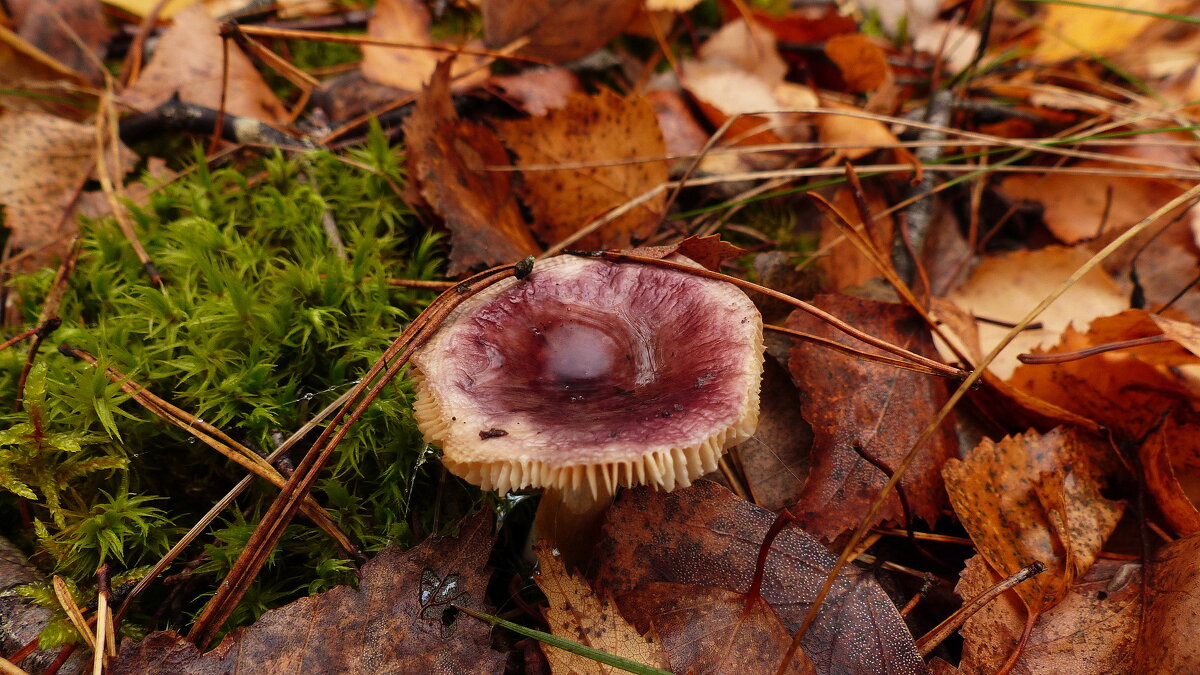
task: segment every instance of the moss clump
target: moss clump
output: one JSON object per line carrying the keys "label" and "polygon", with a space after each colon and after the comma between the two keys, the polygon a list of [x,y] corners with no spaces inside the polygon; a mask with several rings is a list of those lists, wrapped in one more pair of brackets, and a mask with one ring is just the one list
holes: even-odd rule
{"label": "moss clump", "polygon": [[[198,154],[194,171],[153,193],[144,206],[130,208],[139,237],[166,283],[154,288],[116,224],[110,220],[84,224],[80,262],[61,304],[63,323],[46,344],[68,343],[91,353],[165,399],[216,426],[256,451],[269,451],[352,385],[432,295],[389,285],[389,277],[432,279],[440,264],[438,238],[417,223],[393,189],[403,178],[400,159],[377,131],[346,163],[328,153],[258,159],[239,169],[209,170]],[[175,539],[246,473],[239,467],[142,408],[98,369],[45,347],[39,355],[20,407],[13,398],[26,353],[17,347],[0,352],[0,390],[10,397],[0,427],[0,533],[24,545],[47,568],[86,588],[101,562],[121,571],[156,561]],[[408,384],[397,380],[343,441],[314,493],[352,540],[372,552],[392,541],[409,546],[432,528],[434,495],[425,460],[431,455],[410,418]],[[131,620],[153,628],[181,625],[226,573],[277,490],[259,480],[171,571],[192,560],[185,592],[163,605],[163,587],[140,600]],[[232,622],[243,623],[295,597],[352,581],[351,569],[325,534],[300,518],[290,528]],[[51,269],[15,283],[28,322],[33,323],[54,278]],[[330,217],[341,239],[340,247],[327,230]]]}

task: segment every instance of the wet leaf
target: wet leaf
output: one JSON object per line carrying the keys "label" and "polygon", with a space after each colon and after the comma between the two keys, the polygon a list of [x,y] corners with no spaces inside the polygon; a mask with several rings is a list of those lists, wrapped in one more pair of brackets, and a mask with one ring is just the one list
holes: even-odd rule
{"label": "wet leaf", "polygon": [[226,49],[217,24],[201,6],[195,4],[177,13],[171,27],[159,39],[153,57],[139,78],[120,98],[124,103],[134,108],[149,110],[178,94],[181,100],[214,109],[221,108],[221,91],[225,91],[224,109],[229,113],[266,122],[283,122],[287,116],[287,111],[245,54],[231,41],[228,46],[228,64],[227,85],[222,76]]}
{"label": "wet leaf", "polygon": [[458,119],[451,102],[448,81],[450,63],[444,60],[433,75],[430,85],[419,95],[414,112],[403,125],[409,144],[410,175],[419,187],[420,193],[434,211],[441,215],[451,233],[450,274],[455,275],[474,268],[516,261],[539,251],[519,210],[510,173],[481,170],[484,165],[503,165],[508,162],[507,153],[490,129],[468,121]]}
{"label": "wet leaf", "polygon": [[1159,551],[1148,571],[1148,576],[1146,605],[1134,672],[1152,674],[1200,672],[1200,612],[1200,534],[1193,534],[1170,544]]}
{"label": "wet leaf", "polygon": [[[641,487],[623,492],[611,509],[595,556],[599,567],[593,588],[599,593],[613,593],[626,616],[640,630],[649,628],[625,610],[621,596],[649,584],[661,582],[722,589],[744,595],[750,588],[763,539],[777,516],[743,501],[717,485],[702,480],[689,488],[665,494]],[[852,567],[842,572],[801,644],[818,672],[925,673],[925,668],[906,626],[886,594],[870,576]],[[765,566],[761,593],[789,632],[798,630],[828,572],[837,558],[797,525],[787,524],[772,545]]]}
{"label": "wet leaf", "polygon": [[1112,533],[1125,507],[1100,495],[1104,469],[1113,463],[1108,446],[1072,431],[1056,430],[1042,436],[1031,432],[996,443],[986,439],[963,460],[951,459],[942,471],[954,510],[981,554],[1000,575],[1006,577],[1037,560],[1048,566],[1043,573],[1017,586],[1015,591],[1035,614],[1055,605],[1092,564],[1108,536]]}
{"label": "wet leaf", "polygon": [[[621,604],[626,611],[651,625],[653,632],[660,636],[674,672],[751,675],[776,673],[793,638],[768,604],[760,598],[748,602],[743,594],[725,589],[659,582],[647,584],[623,596]],[[816,672],[804,651],[798,651],[786,672],[792,675]]]}
{"label": "wet leaf", "polygon": [[[870,457],[892,471],[916,441],[926,420],[931,419],[949,397],[945,380],[835,353],[810,343],[796,341],[788,367],[800,393],[802,412],[814,430],[813,468],[794,512],[807,531],[828,542],[844,531],[855,527],[890,477],[865,457]],[[902,305],[839,295],[824,295],[813,298],[813,304],[866,332],[926,356],[936,355],[929,333],[915,313]],[[956,442],[952,425],[946,422],[899,482],[915,517],[932,522],[946,501],[939,472],[946,459],[956,455]],[[788,320],[788,327],[867,350],[873,350],[808,314],[796,310]],[[900,499],[894,492],[876,520],[903,524],[904,514]]]}
{"label": "wet leaf", "polygon": [[[1141,564],[1112,560],[1098,560],[1077,583],[1070,587],[1061,602],[1039,615],[1026,644],[1014,665],[1012,673],[1071,673],[1075,675],[1112,675],[1131,673],[1141,611]],[[959,670],[964,673],[983,675],[997,672],[1009,658],[1025,627],[1025,608],[1011,593],[1005,593],[991,601],[966,622],[961,632],[964,638],[963,655]],[[965,600],[972,598],[1000,581],[980,555],[969,559],[955,592]]]}
{"label": "wet leaf", "polygon": [[[430,50],[364,45],[362,49],[363,58],[361,68],[363,75],[372,80],[409,92],[421,90],[428,83],[439,60],[447,58],[446,54]],[[429,35],[431,21],[429,10],[417,0],[378,0],[374,13],[368,23],[368,36],[374,39],[415,44],[435,44]],[[474,71],[471,75],[457,79],[451,85],[453,89],[474,87],[487,78],[487,70],[479,68],[483,63],[483,57],[460,55],[454,57],[451,78]],[[479,43],[467,45],[478,48]]]}
{"label": "wet leaf", "polygon": [[532,0],[528,2],[510,2],[503,0],[486,0],[482,3],[485,38],[488,47],[500,48],[519,38],[525,37],[531,40],[521,53],[559,63],[582,57],[616,38],[637,13],[640,3],[636,0]]}
{"label": "wet leaf", "polygon": [[481,512],[459,523],[459,537],[433,538],[406,552],[389,546],[364,566],[358,590],[342,586],[263,614],[255,624],[228,635],[214,650],[202,654],[188,641],[170,632],[154,633],[141,642],[124,641],[111,669],[111,673],[167,673],[354,672],[493,673],[503,669],[504,656],[491,650],[491,631],[487,626],[455,611],[450,603],[485,612],[493,611],[484,599],[490,570],[486,563],[494,541],[491,513]]}
{"label": "wet leaf", "polygon": [[[651,637],[644,637],[625,620],[611,600],[598,598],[583,579],[567,571],[559,556],[543,542],[534,549],[538,559],[540,571],[534,578],[538,586],[546,596],[549,604],[545,617],[554,635],[653,667],[666,668],[668,664],[659,642]],[[560,649],[542,645],[542,649],[556,674],[577,673],[612,673],[621,671]]]}
{"label": "wet leaf", "polygon": [[[524,168],[522,196],[533,215],[535,232],[546,245],[562,240],[591,221],[668,180],[665,161],[640,161],[665,155],[665,145],[650,104],[639,96],[623,98],[607,90],[595,96],[570,95],[566,107],[550,111],[546,116],[498,123],[498,132],[503,141],[518,157],[517,165]],[[666,196],[663,192],[578,242],[576,248],[628,248],[633,240],[645,239],[661,221]],[[614,162],[610,165],[584,168],[545,169],[550,166]]]}

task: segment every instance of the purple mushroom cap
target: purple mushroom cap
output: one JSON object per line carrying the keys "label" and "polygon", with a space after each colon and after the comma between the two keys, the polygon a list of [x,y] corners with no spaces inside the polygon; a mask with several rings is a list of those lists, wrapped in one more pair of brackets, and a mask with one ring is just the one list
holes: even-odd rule
{"label": "purple mushroom cap", "polygon": [[562,489],[571,501],[594,501],[611,495],[619,485],[650,484],[668,491],[714,469],[723,450],[750,437],[757,424],[763,348],[761,317],[748,296],[731,284],[652,265],[617,263],[564,255],[537,263],[526,280],[506,279],[478,293],[457,308],[430,341],[413,356],[418,396],[413,410],[426,439],[443,447],[443,462],[450,471],[483,488],[503,492],[528,486]]}

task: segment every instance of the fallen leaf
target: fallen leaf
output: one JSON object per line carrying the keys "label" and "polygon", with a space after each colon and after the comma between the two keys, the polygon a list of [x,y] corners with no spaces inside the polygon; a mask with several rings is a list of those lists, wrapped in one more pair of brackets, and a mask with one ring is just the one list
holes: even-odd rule
{"label": "fallen leaf", "polygon": [[[54,620],[53,611],[25,599],[14,588],[27,584],[46,582],[45,572],[29,561],[24,552],[5,537],[0,537],[0,615],[3,619],[3,629],[0,633],[0,653],[12,656],[33,640],[37,640],[43,629]],[[25,673],[45,673],[58,657],[60,649],[52,648],[43,650],[37,650],[15,663]],[[62,666],[60,672],[82,672],[85,666],[90,667],[91,655],[84,650],[76,650]]]}
{"label": "fallen leaf", "polygon": [[[73,205],[85,181],[93,172],[97,147],[95,128],[92,124],[81,124],[39,112],[0,111],[0,204],[5,205],[5,224],[11,232],[9,244],[15,250],[45,249],[40,254],[25,262],[37,267],[59,253],[76,230],[76,222],[71,215]],[[115,179],[131,167],[136,158],[126,149],[122,149],[122,167],[113,167]]]}
{"label": "fallen leaf", "polygon": [[[744,595],[751,587],[762,543],[777,516],[744,501],[714,483],[699,481],[688,488],[664,493],[641,487],[623,491],[609,511],[595,559],[599,566],[593,589],[615,596],[624,615],[638,630],[649,629],[622,604],[622,595],[652,583],[663,582],[722,589]],[[875,579],[852,566],[842,571],[800,644],[819,672],[922,673],[926,670],[904,621]],[[789,632],[797,631],[837,557],[793,523],[785,525],[769,549],[760,592]]]}
{"label": "fallen leaf", "polygon": [[195,4],[177,13],[171,27],[160,38],[153,57],[136,82],[122,94],[120,101],[136,109],[149,110],[178,94],[181,100],[214,109],[221,108],[221,91],[225,90],[224,108],[228,113],[267,122],[283,122],[288,113],[245,54],[233,43],[228,44],[228,63],[227,84],[223,80],[223,66],[226,50],[217,24],[201,6]]}
{"label": "fallen leaf", "polygon": [[[361,71],[369,79],[408,92],[419,91],[427,84],[440,59],[447,58],[446,54],[434,50],[363,45]],[[431,18],[428,8],[417,0],[378,0],[374,13],[368,22],[367,35],[372,39],[422,45],[435,44],[430,35]],[[481,83],[488,78],[487,70],[480,67],[484,62],[481,56],[455,55],[451,72],[453,89],[468,89]],[[481,43],[475,42],[467,46],[478,48]]]}
{"label": "fallen leaf", "polygon": [[[622,607],[649,622],[654,632],[659,635],[674,672],[752,675],[776,673],[793,639],[768,604],[760,598],[748,602],[744,595],[727,589],[660,582],[647,584],[621,597]],[[785,672],[794,675],[816,672],[814,666],[803,651],[798,651]]]}
{"label": "fallen leaf", "polygon": [[551,110],[566,107],[570,94],[579,93],[583,91],[577,76],[568,69],[556,67],[528,69],[513,75],[493,75],[488,82],[502,90],[508,97],[516,102],[519,108],[528,114],[538,116],[547,114]]}
{"label": "fallen leaf", "polygon": [[867,92],[876,89],[892,77],[887,63],[885,51],[868,37],[860,33],[850,33],[832,36],[824,46],[825,53],[838,67],[849,90],[855,92]]}
{"label": "fallen leaf", "polygon": [[843,14],[838,6],[830,5],[795,5],[792,10],[781,16],[775,16],[754,6],[750,7],[754,20],[769,29],[780,42],[795,44],[819,44],[838,34],[855,32],[858,27],[855,18],[849,14]]}
{"label": "fallen leaf", "polygon": [[723,262],[743,256],[747,251],[721,239],[719,235],[698,236],[694,235],[673,244],[638,248],[627,251],[631,254],[658,259],[666,258],[677,253],[686,257],[712,271],[719,271]]}
{"label": "fallen leaf", "polygon": [[526,37],[530,43],[521,49],[522,54],[559,63],[583,57],[617,37],[636,15],[640,6],[639,0],[531,0],[527,2],[510,2],[503,0],[484,0],[482,7],[486,45],[492,48],[500,48],[519,38]]}
{"label": "fallen leaf", "polygon": [[[855,160],[874,152],[881,146],[892,145],[900,142],[884,123],[876,120],[833,113],[815,115],[815,122],[821,142],[836,145],[845,145],[853,143],[863,143],[859,146],[838,148],[823,164],[829,166],[841,164],[846,159]],[[863,112],[856,107],[832,101],[827,101],[821,106],[828,109],[855,112]],[[895,150],[897,156],[916,163],[908,152],[900,147]]]}
{"label": "fallen leaf", "polygon": [[[30,110],[43,110],[65,118],[81,120],[91,114],[89,107],[94,108],[94,96],[79,91],[89,85],[84,77],[56,59],[38,49],[4,26],[0,24],[0,81],[6,84],[0,90],[0,107],[11,111]],[[92,99],[91,106],[87,105],[88,98]]]}
{"label": "fallen leaf", "polygon": [[1159,551],[1148,571],[1146,604],[1134,672],[1142,674],[1195,673],[1200,671],[1200,610],[1200,534],[1193,534],[1169,544]]}
{"label": "fallen leaf", "polygon": [[[1141,564],[1111,560],[1098,560],[1077,583],[1070,587],[1061,602],[1039,615],[1028,639],[1010,672],[1022,675],[1037,673],[1070,673],[1074,675],[1115,675],[1132,672],[1141,610]],[[999,671],[1016,647],[1025,625],[1025,609],[1014,595],[1006,593],[992,600],[968,620],[961,630],[964,641],[960,672],[972,675],[985,675]],[[955,591],[966,601],[1001,581],[979,554],[968,560]]]}
{"label": "fallen leaf", "polygon": [[[1177,343],[1166,342],[1110,352],[1062,363],[1021,365],[1008,381],[1015,387],[1036,397],[1094,421],[1126,439],[1140,439],[1160,422],[1165,413],[1178,407],[1189,410],[1197,388],[1193,373],[1200,364],[1200,359]],[[1125,340],[1159,335],[1163,332],[1145,311],[1127,310],[1118,314],[1093,320],[1086,333],[1069,328],[1055,348],[1044,353],[1074,351]]]}
{"label": "fallen leaf", "polygon": [[760,395],[760,409],[758,426],[752,438],[729,451],[740,467],[755,504],[775,512],[793,504],[799,497],[811,469],[812,430],[801,414],[799,394],[786,370],[772,358],[766,358],[764,365],[764,372]]}
{"label": "fallen leaf", "polygon": [[[957,306],[976,315],[1003,321],[1018,321],[1092,256],[1084,249],[1052,246],[1040,250],[1015,252],[983,258],[969,279],[947,298]],[[1007,379],[1018,365],[1017,355],[1054,342],[1072,321],[1079,325],[1096,317],[1117,313],[1129,306],[1127,299],[1104,273],[1093,269],[1038,316],[1042,329],[1026,329],[990,364],[989,369],[1000,378]],[[981,323],[978,327],[981,348],[987,354],[1010,329]]]}
{"label": "fallen leaf", "polygon": [[1113,9],[1053,4],[1046,6],[1033,56],[1043,63],[1062,60],[1073,57],[1111,54],[1125,49],[1140,34],[1156,22],[1164,20],[1141,12],[1176,12],[1185,8],[1188,3],[1176,0],[1094,0],[1091,4],[1104,6]]}
{"label": "fallen leaf", "polygon": [[697,52],[698,59],[709,63],[718,62],[730,64],[771,88],[783,82],[788,69],[786,64],[778,52],[774,35],[759,24],[740,19],[726,23],[703,44]]}
{"label": "fallen leaf", "polygon": [[[644,637],[625,620],[610,600],[598,598],[584,580],[576,575],[568,573],[557,552],[543,542],[533,548],[541,570],[533,577],[539,588],[545,595],[549,604],[545,617],[552,634],[582,644],[656,668],[665,668],[669,665],[661,645],[651,637]],[[606,673],[622,672],[615,668],[548,645],[540,645],[554,673]]]}
{"label": "fallen leaf", "polygon": [[699,4],[700,0],[645,0],[646,9],[653,12],[659,11],[687,12]]}
{"label": "fallen leaf", "polygon": [[52,1],[10,0],[9,4],[20,36],[39,49],[88,79],[92,84],[101,85],[104,80],[103,59],[111,35],[98,0],[56,0]]}
{"label": "fallen leaf", "polygon": [[127,673],[149,674],[259,672],[322,672],[495,673],[503,670],[504,655],[491,650],[491,628],[458,612],[452,604],[491,614],[492,609],[484,599],[490,574],[487,561],[494,542],[492,518],[486,509],[460,522],[458,537],[435,537],[405,552],[389,545],[364,566],[358,589],[342,586],[265,613],[253,625],[230,634],[214,649],[205,653],[172,632],[155,632],[137,644],[127,638],[109,669],[115,675]]}
{"label": "fallen leaf", "polygon": [[980,553],[1001,576],[1010,576],[1035,560],[1044,563],[1048,570],[1014,588],[1033,614],[1055,605],[1092,564],[1124,510],[1124,505],[1101,497],[1103,467],[1111,464],[1109,447],[1071,430],[1056,430],[1042,436],[1032,432],[1004,439],[998,443],[985,439],[962,460],[950,459],[942,470],[952,507]]}
{"label": "fallen leaf", "polygon": [[[699,153],[707,141],[709,134],[700,125],[692,114],[682,96],[676,92],[662,89],[656,89],[645,92],[645,98],[653,107],[659,127],[662,132],[667,154],[673,156],[686,156]],[[672,174],[683,172],[693,161],[688,158],[677,160],[671,164]]]}
{"label": "fallen leaf", "polygon": [[[546,116],[498,123],[498,133],[509,149],[518,156],[518,167],[617,161],[611,165],[582,168],[524,170],[522,196],[533,215],[533,230],[546,245],[563,240],[594,219],[667,181],[668,173],[665,161],[640,161],[664,156],[666,149],[651,106],[643,97],[624,98],[606,90],[595,96],[571,95],[565,108],[550,111]],[[665,192],[624,214],[597,232],[582,239],[576,245],[582,248],[628,248],[632,241],[647,238],[661,221],[666,197]]]}
{"label": "fallen leaf", "polygon": [[419,187],[420,193],[434,211],[443,217],[450,232],[450,274],[455,275],[478,267],[516,261],[539,252],[516,202],[510,172],[482,171],[484,165],[502,165],[508,162],[507,153],[490,129],[458,118],[452,105],[448,81],[450,62],[445,60],[437,68],[428,87],[418,96],[413,114],[405,121],[404,128],[409,147],[410,176]]}
{"label": "fallen leaf", "polygon": [[982,38],[977,30],[961,24],[947,21],[933,21],[917,32],[913,39],[913,49],[944,58],[950,73],[962,71],[973,62],[977,54]]}
{"label": "fallen leaf", "polygon": [[[158,4],[158,0],[105,0],[106,4],[119,8],[139,17],[145,17]],[[191,5],[196,4],[196,0],[168,0],[158,14],[163,18],[170,18]]]}
{"label": "fallen leaf", "polygon": [[[793,346],[788,367],[800,393],[802,412],[814,430],[813,466],[798,504],[792,511],[806,530],[827,542],[857,525],[890,476],[863,457],[864,453],[893,471],[921,434],[924,420],[932,419],[948,398],[946,380],[832,352],[821,346],[799,341]],[[936,356],[929,333],[912,310],[905,306],[842,295],[819,295],[811,303],[870,334],[926,356]],[[944,461],[958,454],[952,422],[945,422],[901,479],[899,487],[903,490],[914,516],[932,523],[946,502],[939,472]],[[809,314],[795,311],[786,323],[789,328],[828,338],[874,353],[884,353],[858,342]],[[904,523],[904,513],[900,499],[894,492],[875,520]]]}
{"label": "fallen leaf", "polygon": [[[880,270],[849,241],[842,235],[842,229],[827,218],[822,218],[819,246],[823,251],[829,246],[828,255],[818,258],[818,268],[827,280],[831,290],[839,291],[862,284],[871,278],[882,277]],[[889,265],[893,226],[891,216],[875,217],[874,226],[864,234],[874,242],[878,250]],[[836,192],[832,201],[849,221],[849,225],[857,229],[863,225],[850,190],[843,188]],[[888,207],[887,201],[879,191],[871,189],[866,192],[866,201],[872,213],[879,214]]]}
{"label": "fallen leaf", "polygon": [[1153,497],[1167,523],[1176,534],[1184,536],[1200,532],[1200,512],[1197,508],[1200,498],[1200,450],[1200,422],[1181,415],[1169,415],[1140,445],[1139,454],[1145,475],[1146,489]]}

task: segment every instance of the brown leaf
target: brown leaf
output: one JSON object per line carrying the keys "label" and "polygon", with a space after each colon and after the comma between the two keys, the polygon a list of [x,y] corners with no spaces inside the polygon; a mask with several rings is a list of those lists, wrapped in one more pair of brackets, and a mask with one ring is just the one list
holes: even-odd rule
{"label": "brown leaf", "polygon": [[1151,12],[1171,12],[1186,11],[1187,3],[1181,0],[1101,0],[1092,4],[1104,5],[1115,8],[1126,8],[1133,11],[1106,11],[1102,9],[1067,5],[1050,5],[1046,7],[1036,39],[1033,54],[1038,61],[1045,63],[1073,57],[1115,53],[1134,45],[1133,40],[1151,25],[1162,20],[1143,13],[1133,13],[1139,10]]}
{"label": "brown leaf", "polygon": [[493,75],[488,82],[504,91],[509,98],[514,99],[520,109],[531,115],[545,115],[551,110],[566,107],[570,94],[579,93],[583,91],[577,76],[568,69],[555,67],[526,70],[513,75]]}
{"label": "brown leaf", "polygon": [[[1190,407],[1195,385],[1188,379],[1188,371],[1200,363],[1200,359],[1176,343],[1169,342],[1105,353],[1083,359],[1054,364],[1020,366],[1009,380],[1012,385],[1048,402],[1092,420],[1128,439],[1139,439],[1160,422],[1164,413],[1179,406]],[[1119,341],[1162,334],[1161,328],[1142,310],[1128,310],[1112,316],[1095,319],[1085,334],[1068,328],[1057,347],[1049,353],[1078,350]]]}
{"label": "brown leaf", "polygon": [[10,0],[18,35],[73,70],[83,75],[93,84],[103,84],[103,57],[111,35],[98,0],[22,0],[18,2]]}
{"label": "brown leaf", "polygon": [[1200,672],[1200,614],[1200,534],[1193,534],[1174,542],[1160,550],[1148,572],[1146,607],[1134,672],[1145,674],[1189,673]]}
{"label": "brown leaf", "polygon": [[[841,242],[830,250],[829,255],[818,258],[818,265],[833,290],[839,291],[862,284],[871,278],[882,277],[882,273],[849,241],[845,239],[840,228],[828,218],[822,218],[819,247],[823,250],[841,237]],[[893,223],[890,216],[875,217],[874,227],[866,232],[866,236],[874,241],[884,260],[890,262]],[[833,203],[847,218],[852,228],[864,227],[850,190],[842,188],[835,193]],[[879,190],[870,189],[866,194],[867,204],[873,214],[877,214],[887,209],[888,203]]]}
{"label": "brown leaf", "polygon": [[[1090,254],[1082,249],[1052,246],[1034,251],[1020,251],[984,258],[964,285],[950,295],[949,299],[959,307],[976,315],[1004,321],[1015,321],[1021,318],[1090,258]],[[1023,331],[988,368],[1000,378],[1008,378],[1019,364],[1017,355],[1051,343],[1073,322],[1079,325],[1096,317],[1116,313],[1129,306],[1127,298],[1106,275],[1094,269],[1068,290],[1038,317],[1042,329]],[[982,351],[989,352],[1010,329],[980,323],[978,330]]]}
{"label": "brown leaf", "polygon": [[[0,81],[6,84],[0,90],[0,106],[11,111],[32,110],[44,110],[66,118],[80,120],[90,115],[95,106],[94,95],[81,92],[88,84],[86,78],[51,56],[46,54],[4,26],[0,24]],[[29,94],[44,94],[48,96],[33,96]],[[91,106],[84,104],[89,98]]]}
{"label": "brown leaf", "polygon": [[134,108],[150,110],[177,93],[181,100],[214,109],[221,106],[221,90],[225,89],[225,109],[228,113],[267,122],[283,122],[288,113],[245,54],[231,41],[228,47],[228,83],[225,87],[222,76],[225,53],[224,40],[220,37],[218,25],[200,5],[193,5],[176,14],[172,26],[161,37],[152,59],[139,78],[121,97],[122,102]]}
{"label": "brown leaf", "polygon": [[[409,92],[421,90],[428,82],[440,58],[445,58],[444,54],[430,50],[363,45],[361,71],[369,79]],[[430,11],[417,0],[378,0],[374,13],[368,23],[368,36],[373,39],[416,44],[434,44],[430,37]],[[456,80],[452,85],[454,89],[475,87],[489,76],[486,69],[479,69],[484,59],[478,56],[459,55],[454,58],[451,77],[475,70],[473,74]],[[478,47],[477,43],[468,46]]]}
{"label": "brown leaf", "polygon": [[[743,501],[713,483],[701,481],[686,489],[663,493],[641,487],[623,492],[610,510],[596,557],[599,567],[594,586],[597,592],[614,594],[625,615],[640,630],[649,628],[625,610],[621,596],[653,582],[664,582],[716,588],[743,594],[749,590],[764,537],[776,518],[774,514]],[[819,673],[835,672],[922,673],[926,670],[901,616],[875,580],[851,566],[840,574],[801,644]],[[790,633],[798,629],[837,557],[793,523],[785,526],[771,546],[765,565],[761,594]]]}
{"label": "brown leaf", "polygon": [[[14,250],[47,249],[30,262],[36,266],[45,262],[58,251],[53,245],[64,244],[76,230],[76,223],[70,212],[75,196],[93,170],[97,144],[94,125],[80,124],[38,112],[0,111],[0,202],[6,209],[6,225],[12,232],[10,243]],[[130,167],[136,158],[127,150],[122,151],[123,167],[112,167],[114,179]]]}
{"label": "brown leaf", "polygon": [[986,439],[970,452],[965,460],[951,459],[942,471],[953,508],[981,554],[996,571],[1007,577],[1035,560],[1047,564],[1047,571],[1017,586],[1015,591],[1035,614],[1059,602],[1074,583],[1090,567],[1124,510],[1124,505],[1101,497],[1102,468],[1111,462],[1108,447],[1073,431],[1056,430],[1042,436],[1031,432],[995,443]]}
{"label": "brown leaf", "polygon": [[686,257],[712,271],[718,271],[724,261],[734,259],[746,254],[746,250],[722,240],[719,235],[698,236],[694,235],[673,244],[638,248],[627,251],[631,254],[659,259],[666,258],[677,253]]}
{"label": "brown leaf", "polygon": [[539,251],[515,202],[511,173],[481,170],[482,166],[508,164],[507,153],[494,134],[486,127],[458,119],[451,102],[448,82],[450,62],[445,60],[437,68],[428,87],[418,97],[413,114],[405,121],[404,128],[409,145],[410,176],[419,187],[420,193],[433,210],[443,217],[451,235],[450,274],[455,275],[478,267],[516,261]]}
{"label": "brown leaf", "polygon": [[528,37],[531,42],[520,51],[524,54],[558,63],[583,57],[617,37],[638,11],[640,4],[639,0],[530,0],[526,2],[510,2],[506,0],[485,0],[482,4],[485,38],[487,45],[492,48],[500,48],[521,37]]}
{"label": "brown leaf", "polygon": [[1145,477],[1146,489],[1153,497],[1168,524],[1178,535],[1186,536],[1200,531],[1200,511],[1197,507],[1200,492],[1196,489],[1200,484],[1200,425],[1195,419],[1178,420],[1174,415],[1166,418],[1163,422],[1138,448]]}
{"label": "brown leaf", "polygon": [[[1039,615],[1026,644],[1011,671],[1021,675],[1035,673],[1070,673],[1074,675],[1113,675],[1131,673],[1141,611],[1141,564],[1099,559],[1066,594],[1061,602]],[[960,672],[981,675],[998,672],[1016,647],[1025,625],[1025,610],[1015,597],[1006,593],[994,599],[969,619],[961,630],[964,641]],[[972,598],[1001,580],[977,554],[967,562],[956,591],[964,600]]]}
{"label": "brown leaf", "polygon": [[[745,595],[727,589],[660,582],[647,584],[621,597],[621,605],[627,611],[648,621],[661,640],[674,672],[752,675],[776,673],[793,639],[769,605],[760,598],[747,603]],[[804,651],[798,651],[785,672],[795,675],[816,672]]]}
{"label": "brown leaf", "polygon": [[[900,141],[883,122],[840,114],[822,114],[816,116],[815,120],[821,142],[835,144],[863,143],[861,146],[839,148],[823,164],[831,166],[840,164],[846,159],[858,159],[876,151],[879,146],[898,143]],[[823,107],[833,110],[840,110],[852,112],[861,112],[859,108],[833,101],[823,101]],[[896,149],[895,153],[899,158],[915,163],[910,153],[903,149]]]}
{"label": "brown leaf", "polygon": [[[533,548],[539,562],[540,572],[533,577],[538,586],[546,596],[549,604],[545,617],[552,634],[576,642],[656,668],[665,668],[668,664],[661,645],[651,637],[644,637],[624,619],[610,600],[598,598],[584,580],[576,575],[568,573],[557,551],[551,549],[543,542]],[[560,674],[577,673],[614,673],[623,671],[557,648],[541,645],[554,673]]]}
{"label": "brown leaf", "polygon": [[[709,135],[697,121],[680,94],[674,91],[662,89],[655,89],[644,93],[654,110],[657,121],[663,135],[667,154],[674,156],[684,156],[698,153],[704,147]],[[680,159],[672,163],[672,170],[681,172],[691,163],[691,159]]]}
{"label": "brown leaf", "polygon": [[860,33],[834,35],[825,43],[824,52],[838,67],[849,90],[855,92],[866,92],[876,89],[891,77],[884,50],[868,37]]}
{"label": "brown leaf", "polygon": [[[623,98],[606,90],[595,96],[570,95],[567,106],[541,117],[497,123],[499,136],[518,157],[518,166],[571,164],[617,160],[623,162],[606,167],[524,170],[522,196],[534,216],[534,232],[547,244],[562,240],[592,220],[668,180],[667,165],[662,161],[644,162],[640,159],[664,156],[665,145],[650,104],[642,97]],[[666,195],[662,193],[577,243],[580,248],[629,248],[632,239],[644,239],[650,235],[663,217]]]}
{"label": "brown leaf", "polygon": [[786,370],[772,358],[766,358],[760,396],[759,423],[753,437],[730,451],[740,466],[755,504],[775,512],[794,503],[799,497],[811,468],[812,430],[802,416],[798,392]]}
{"label": "brown leaf", "polygon": [[[808,531],[827,541],[856,526],[889,478],[854,448],[893,470],[948,397],[945,380],[835,353],[819,346],[796,341],[788,367],[800,392],[803,413],[814,431],[813,467],[798,505],[792,511]],[[866,332],[928,357],[936,355],[929,333],[912,310],[904,306],[841,295],[818,295],[811,303]],[[912,516],[932,522],[946,502],[939,472],[944,461],[957,454],[953,424],[947,421],[899,482],[912,510]],[[874,351],[808,314],[795,311],[789,319],[787,327],[867,350]],[[903,522],[904,513],[899,497],[893,494],[875,521]]]}
{"label": "brown leaf", "polygon": [[490,573],[487,562],[494,540],[491,514],[485,510],[460,522],[458,538],[432,538],[405,553],[390,545],[364,566],[359,588],[342,587],[301,599],[279,609],[267,612],[253,625],[230,634],[214,650],[201,654],[190,642],[169,632],[156,632],[137,644],[126,639],[111,666],[111,673],[170,674],[323,672],[494,673],[503,669],[504,655],[491,650],[491,630],[487,625],[453,611],[451,603],[483,612],[493,611],[484,599]]}

